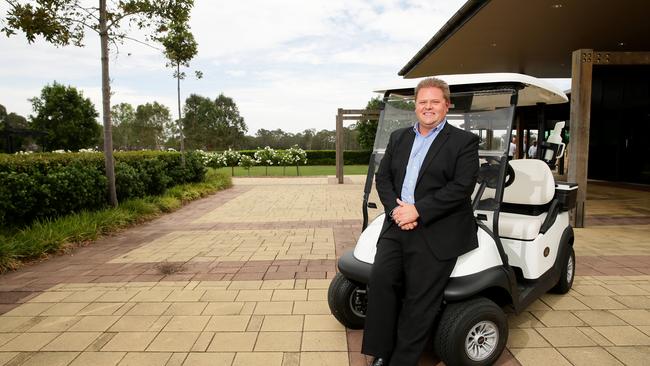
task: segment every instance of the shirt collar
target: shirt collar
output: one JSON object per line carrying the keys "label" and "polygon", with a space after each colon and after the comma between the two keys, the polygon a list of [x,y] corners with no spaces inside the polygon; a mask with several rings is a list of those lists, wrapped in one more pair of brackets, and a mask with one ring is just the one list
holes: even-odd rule
{"label": "shirt collar", "polygon": [[413,125],[413,129],[416,135],[416,136],[421,137],[428,138],[432,136],[437,132],[438,132],[443,128],[446,123],[446,117],[441,123],[432,130],[430,132],[427,136],[424,136],[420,133],[418,128],[419,122],[417,122]]}

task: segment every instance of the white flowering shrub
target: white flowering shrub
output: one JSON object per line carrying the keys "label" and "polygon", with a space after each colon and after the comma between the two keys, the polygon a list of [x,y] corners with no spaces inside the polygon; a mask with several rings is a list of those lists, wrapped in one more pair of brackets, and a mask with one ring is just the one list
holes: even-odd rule
{"label": "white flowering shrub", "polygon": [[90,149],[81,149],[80,148],[79,153],[95,153],[99,152],[99,151],[93,148],[88,148]]}
{"label": "white flowering shrub", "polygon": [[226,163],[226,159],[224,155],[220,153],[216,152],[207,152],[200,150],[195,150],[194,152],[199,158],[201,162],[204,166],[216,169],[228,166]]}
{"label": "white flowering shrub", "polygon": [[199,159],[203,165],[204,166],[206,167],[210,166],[210,163],[212,159],[212,155],[213,153],[203,151],[199,149],[194,151],[194,152],[199,158]]}
{"label": "white flowering shrub", "polygon": [[229,149],[225,151],[221,154],[222,156],[223,166],[227,166],[231,167],[231,175],[234,176],[234,167],[238,165],[242,156],[240,153],[229,148]]}
{"label": "white flowering shrub", "polygon": [[258,149],[254,154],[255,159],[258,164],[268,166],[274,165],[275,162],[277,166],[278,159],[277,161],[277,152],[273,149],[267,146],[262,149]]}
{"label": "white flowering shrub", "polygon": [[307,165],[307,155],[306,151],[300,148],[295,144],[293,147],[284,151],[284,161],[286,161],[288,165],[295,165],[298,177],[300,174],[299,169],[299,165]]}
{"label": "white flowering shrub", "polygon": [[285,150],[285,152],[287,156],[288,161],[290,161],[291,165],[306,165],[307,163],[307,155],[306,151],[298,147],[298,145],[294,145],[292,148]]}
{"label": "white flowering shrub", "polygon": [[241,157],[240,153],[229,148],[229,149],[223,152],[222,155],[225,162],[225,166],[237,166],[239,162]]}
{"label": "white flowering shrub", "polygon": [[258,165],[265,166],[265,175],[268,175],[268,166],[279,165],[278,155],[276,151],[268,146],[267,146],[262,149],[259,149],[254,153],[254,157]]}
{"label": "white flowering shrub", "polygon": [[250,175],[250,168],[256,165],[256,160],[253,158],[247,155],[241,155],[240,158],[238,165],[243,168],[247,170],[249,177]]}
{"label": "white flowering shrub", "polygon": [[226,167],[228,166],[225,155],[224,157],[224,155],[225,154],[213,152],[215,153],[211,153],[211,159],[209,164],[211,164],[208,166],[215,168]]}

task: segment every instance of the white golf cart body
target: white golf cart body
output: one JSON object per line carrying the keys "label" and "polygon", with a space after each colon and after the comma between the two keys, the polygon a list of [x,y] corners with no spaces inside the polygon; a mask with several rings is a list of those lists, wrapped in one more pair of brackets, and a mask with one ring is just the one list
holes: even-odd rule
{"label": "white golf cart body", "polygon": [[[562,235],[569,224],[569,216],[567,211],[560,211],[551,226],[541,231],[549,212],[542,212],[536,215],[500,212],[498,224],[498,233],[511,266],[520,269],[525,279],[538,279],[555,264]],[[515,173],[515,179],[512,185],[504,189],[503,202],[524,205],[544,205],[552,201],[557,191],[574,191],[578,186],[559,183],[555,185],[552,173],[544,161],[533,159],[509,161]],[[477,233],[479,247],[459,257],[451,277],[462,277],[503,265],[494,239],[488,231],[493,225],[494,211],[476,209],[475,216],[485,225],[480,225]],[[376,251],[376,246],[385,217],[383,212],[372,221],[359,237],[353,253],[355,258],[369,264],[373,263]],[[494,198],[494,191],[486,190],[481,198]]]}

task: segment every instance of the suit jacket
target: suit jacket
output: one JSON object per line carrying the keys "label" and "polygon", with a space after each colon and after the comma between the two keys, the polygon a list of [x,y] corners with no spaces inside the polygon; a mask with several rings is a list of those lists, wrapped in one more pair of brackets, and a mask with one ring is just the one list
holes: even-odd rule
{"label": "suit jacket", "polygon": [[[478,247],[477,234],[477,226],[471,205],[471,195],[475,187],[479,167],[478,154],[478,136],[455,127],[447,122],[430,147],[420,169],[415,188],[415,206],[419,214],[418,225],[415,230],[421,233],[420,237],[428,245],[439,260],[445,260],[457,257]],[[391,135],[376,177],[376,185],[380,199],[385,208],[386,218],[380,236],[389,236],[391,227],[395,225],[394,229],[399,230],[388,214],[398,205],[396,200],[400,195],[412,146],[415,138],[415,133],[412,127],[395,130]]]}

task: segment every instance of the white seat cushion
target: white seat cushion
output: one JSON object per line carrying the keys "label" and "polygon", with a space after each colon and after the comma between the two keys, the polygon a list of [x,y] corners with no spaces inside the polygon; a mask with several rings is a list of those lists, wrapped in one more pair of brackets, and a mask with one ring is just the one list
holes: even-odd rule
{"label": "white seat cushion", "polygon": [[537,236],[544,221],[546,219],[547,213],[543,213],[537,216],[533,216],[501,212],[499,216],[499,236],[502,237],[523,240],[534,240]]}
{"label": "white seat cushion", "polygon": [[[530,241],[535,239],[539,233],[541,226],[546,218],[547,213],[543,213],[537,216],[525,215],[503,212],[501,212],[499,216],[499,236],[503,238],[507,238]],[[484,215],[486,219],[482,221],[488,228],[492,229],[493,225],[493,211],[477,210],[476,213],[480,215]]]}
{"label": "white seat cushion", "polygon": [[551,170],[545,162],[535,159],[521,159],[519,160],[512,160],[509,162],[515,172],[515,178],[512,184],[505,188],[503,202],[507,203],[527,205],[545,205],[553,199],[555,192],[555,182]]}

